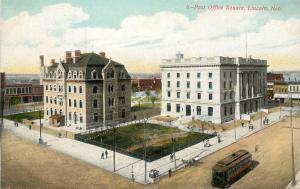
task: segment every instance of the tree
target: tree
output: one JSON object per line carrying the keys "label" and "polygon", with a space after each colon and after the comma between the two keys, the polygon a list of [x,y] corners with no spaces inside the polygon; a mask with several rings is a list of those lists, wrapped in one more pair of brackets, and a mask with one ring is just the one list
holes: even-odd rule
{"label": "tree", "polygon": [[151,91],[148,89],[146,89],[145,93],[148,99],[149,102],[149,98],[151,95]]}
{"label": "tree", "polygon": [[17,109],[18,111],[19,106],[21,103],[21,98],[19,97],[11,97],[9,100],[9,106],[15,106]]}
{"label": "tree", "polygon": [[152,103],[152,104],[154,108],[154,104],[156,100],[156,97],[155,96],[151,96],[150,99]]}

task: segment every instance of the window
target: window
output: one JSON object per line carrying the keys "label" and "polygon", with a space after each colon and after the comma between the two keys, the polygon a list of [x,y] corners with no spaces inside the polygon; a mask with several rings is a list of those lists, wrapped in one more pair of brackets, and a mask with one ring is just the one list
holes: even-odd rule
{"label": "window", "polygon": [[168,91],[167,93],[168,95],[166,96],[171,97],[171,91]]}
{"label": "window", "polygon": [[190,77],[190,73],[187,73],[186,75],[189,80]]}
{"label": "window", "polygon": [[94,113],[94,122],[98,122],[98,113]]}
{"label": "window", "polygon": [[224,76],[225,79],[226,77],[226,73],[225,71],[223,76]]}
{"label": "window", "polygon": [[224,116],[227,116],[227,107],[224,107]]}
{"label": "window", "polygon": [[209,88],[211,91],[212,87],[212,82],[209,82]]}
{"label": "window", "polygon": [[225,80],[223,85],[224,89],[226,89],[226,82]]}
{"label": "window", "polygon": [[82,100],[79,100],[79,108],[82,108]]}
{"label": "window", "polygon": [[82,93],[82,86],[79,86],[79,93]]}
{"label": "window", "polygon": [[170,73],[167,73],[167,78],[170,78]]}
{"label": "window", "polygon": [[77,107],[77,102],[74,98],[74,107]]}
{"label": "window", "polygon": [[54,85],[53,88],[54,91],[56,91],[56,85]]}
{"label": "window", "polygon": [[227,96],[226,91],[224,94],[224,100],[226,100]]}
{"label": "window", "polygon": [[197,99],[201,99],[201,93],[197,93]]}
{"label": "window", "polygon": [[180,104],[176,104],[176,112],[179,113],[180,111]]}
{"label": "window", "polygon": [[187,84],[187,88],[190,88],[190,81],[187,81],[186,86]]}
{"label": "window", "polygon": [[190,99],[190,92],[187,92],[186,97],[188,99]]}
{"label": "window", "polygon": [[231,79],[232,77],[232,73],[230,71],[229,76]]}
{"label": "window", "polygon": [[46,113],[46,115],[49,115],[49,112],[47,108]]}
{"label": "window", "polygon": [[93,92],[94,94],[97,93],[97,89],[98,90],[96,86],[93,87]]}
{"label": "window", "polygon": [[201,74],[199,73],[197,73],[197,78],[200,78],[201,76]]}
{"label": "window", "polygon": [[234,108],[230,107],[230,112],[231,116],[233,113],[233,109]]}
{"label": "window", "polygon": [[171,103],[167,103],[167,111],[170,112],[171,110]]}
{"label": "window", "polygon": [[232,81],[230,81],[230,89],[232,89],[233,85],[232,86]]}
{"label": "window", "polygon": [[83,118],[84,117],[80,116],[80,123],[83,123]]}
{"label": "window", "polygon": [[208,116],[213,116],[213,107],[208,107]]}
{"label": "window", "polygon": [[180,78],[180,73],[177,73],[177,78]]}
{"label": "window", "polygon": [[122,109],[122,113],[121,114],[122,118],[125,118],[125,109]]}
{"label": "window", "polygon": [[46,90],[48,90],[48,85],[45,86]]}
{"label": "window", "polygon": [[125,103],[125,97],[119,97],[119,102],[124,105]]}
{"label": "window", "polygon": [[197,115],[201,115],[201,106],[197,106],[196,110],[197,108]]}
{"label": "window", "polygon": [[93,100],[93,108],[97,108],[97,100]]}
{"label": "window", "polygon": [[69,120],[72,120],[72,114],[73,113],[69,112]]}
{"label": "window", "polygon": [[57,99],[58,98],[54,97],[54,104],[57,104]]}
{"label": "window", "polygon": [[177,87],[180,87],[180,81],[177,81]]}
{"label": "window", "polygon": [[109,98],[108,105],[110,106],[114,106],[114,98]]}
{"label": "window", "polygon": [[122,91],[125,91],[125,85],[122,85],[121,88]]}
{"label": "window", "polygon": [[197,82],[197,88],[200,89],[201,87],[201,82]]}
{"label": "window", "polygon": [[180,92],[177,92],[177,98],[180,98]]}
{"label": "window", "polygon": [[50,87],[50,91],[52,91],[52,85],[50,85],[49,89]]}
{"label": "window", "polygon": [[68,92],[71,93],[71,86],[68,87]]}
{"label": "window", "polygon": [[71,107],[72,106],[71,99],[69,99],[69,107]]}
{"label": "window", "polygon": [[108,92],[113,92],[114,90],[114,86],[112,85],[108,85]]}
{"label": "window", "polygon": [[171,86],[171,82],[169,81],[168,80],[167,86],[170,87]]}
{"label": "window", "polygon": [[48,103],[48,96],[46,96],[46,103]]}
{"label": "window", "polygon": [[211,72],[208,74],[208,78],[212,79],[210,78],[212,78],[212,73]]}
{"label": "window", "polygon": [[233,99],[233,92],[230,92],[230,99]]}
{"label": "window", "polygon": [[83,73],[84,72],[80,71],[79,72],[78,78],[81,79],[83,78]]}
{"label": "window", "polygon": [[213,98],[213,94],[211,93],[209,93],[209,100],[212,100]]}
{"label": "window", "polygon": [[52,104],[52,97],[50,97],[50,104]]}
{"label": "window", "polygon": [[75,94],[77,89],[75,85],[73,88],[74,91],[73,91]]}

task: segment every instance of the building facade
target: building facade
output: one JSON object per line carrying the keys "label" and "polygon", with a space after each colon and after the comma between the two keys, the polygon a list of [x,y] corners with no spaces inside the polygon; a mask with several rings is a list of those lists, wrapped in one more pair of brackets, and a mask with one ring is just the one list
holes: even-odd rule
{"label": "building facade", "polygon": [[[53,59],[49,67],[44,66],[42,70],[43,74],[44,96],[44,116],[46,120],[53,120],[53,115],[61,115],[64,119],[64,123],[60,122],[61,125],[73,125],[87,129],[97,127],[106,126],[115,121],[127,121],[130,117],[131,93],[131,86],[130,77],[127,71],[123,65],[105,57],[105,53],[96,54],[90,53],[81,54],[80,50],[76,50],[73,57],[71,51],[66,51],[66,58],[65,62],[56,63]],[[43,64],[43,59],[41,59],[41,67]]]}
{"label": "building facade", "polygon": [[153,90],[158,91],[156,90],[161,90],[161,79],[155,78],[151,78],[153,79],[132,79],[132,86],[134,89],[135,87],[137,91]]}
{"label": "building facade", "polygon": [[216,123],[221,123],[236,119],[241,119],[242,115],[257,111],[264,106],[266,95],[267,60],[263,60],[248,58],[244,58],[212,57],[208,58],[204,57],[196,58],[183,58],[183,54],[178,53],[176,58],[164,60],[160,66],[162,75],[162,115],[180,117],[193,117],[193,118]]}

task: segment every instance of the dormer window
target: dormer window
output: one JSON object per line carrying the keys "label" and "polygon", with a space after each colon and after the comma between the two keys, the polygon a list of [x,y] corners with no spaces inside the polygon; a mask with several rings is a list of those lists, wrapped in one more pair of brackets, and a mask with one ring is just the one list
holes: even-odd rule
{"label": "dormer window", "polygon": [[79,79],[83,79],[83,72],[81,71],[79,71],[78,77]]}
{"label": "dormer window", "polygon": [[109,69],[107,73],[107,78],[109,79],[110,78],[114,78],[114,70],[113,69]]}
{"label": "dormer window", "polygon": [[97,74],[96,70],[93,70],[91,73],[91,78],[93,79],[97,79]]}
{"label": "dormer window", "polygon": [[77,79],[77,71],[74,71],[73,74],[73,79]]}
{"label": "dormer window", "polygon": [[62,79],[62,74],[61,70],[58,70],[58,79]]}
{"label": "dormer window", "polygon": [[70,70],[68,73],[68,79],[71,79],[72,77],[72,72]]}

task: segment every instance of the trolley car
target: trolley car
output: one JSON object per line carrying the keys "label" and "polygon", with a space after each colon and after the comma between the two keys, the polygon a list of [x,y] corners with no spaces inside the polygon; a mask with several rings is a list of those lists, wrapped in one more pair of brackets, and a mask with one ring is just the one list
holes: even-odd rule
{"label": "trolley car", "polygon": [[252,162],[252,154],[245,150],[240,150],[236,152],[221,160],[213,167],[212,172],[212,184],[213,186],[224,187],[229,187],[233,182],[237,180],[253,167]]}

